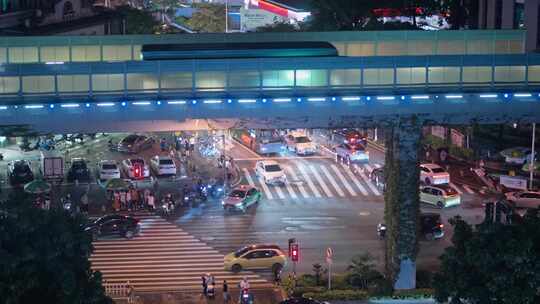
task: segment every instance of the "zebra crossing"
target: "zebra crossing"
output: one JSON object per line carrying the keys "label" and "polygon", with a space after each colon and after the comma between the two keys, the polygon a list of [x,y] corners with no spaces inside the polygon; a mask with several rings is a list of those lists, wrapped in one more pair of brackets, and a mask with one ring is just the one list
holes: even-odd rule
{"label": "zebra crossing", "polygon": [[[371,180],[369,175],[374,169],[381,168],[383,164],[353,164],[349,166],[345,164],[330,162],[307,162],[304,160],[297,161],[293,160],[285,160],[279,163],[286,175],[289,182],[282,186],[265,184],[261,177],[257,177],[253,168],[247,167],[242,168],[243,180],[250,185],[259,188],[267,200],[284,199],[330,198],[360,197],[375,196],[383,196],[383,190],[377,186],[375,182]],[[466,185],[457,185],[450,182],[450,186],[454,188],[459,194],[482,194],[482,192],[473,190]]]}
{"label": "zebra crossing", "polygon": [[122,239],[104,239],[93,242],[94,251],[90,258],[93,269],[102,271],[104,281],[111,283],[125,283],[129,281],[136,291],[160,291],[199,290],[201,285],[201,275],[208,273],[212,274],[218,283],[225,279],[234,287],[243,277],[247,277],[252,286],[262,288],[271,286],[270,282],[251,272],[243,272],[236,274],[224,270],[224,255],[214,248],[174,224],[170,223],[156,215],[139,215],[141,229],[139,234],[130,240]]}

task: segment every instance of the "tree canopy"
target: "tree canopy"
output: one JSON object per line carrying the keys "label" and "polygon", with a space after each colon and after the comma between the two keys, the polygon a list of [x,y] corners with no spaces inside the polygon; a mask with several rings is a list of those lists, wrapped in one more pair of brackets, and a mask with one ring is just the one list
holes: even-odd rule
{"label": "tree canopy", "polygon": [[540,219],[538,210],[528,211],[520,223],[509,224],[495,223],[486,223],[473,227],[458,217],[449,220],[454,229],[454,234],[452,238],[453,245],[447,248],[441,258],[441,267],[440,272],[436,274],[433,280],[437,301],[445,301],[451,296],[451,303],[527,304],[540,303],[540,234]]}
{"label": "tree canopy", "polygon": [[81,226],[84,222],[83,217],[72,217],[62,209],[46,211],[33,207],[24,194],[20,194],[3,203],[0,209],[0,298],[4,304],[43,303],[68,304],[78,303],[107,304],[112,303],[111,299],[105,295],[101,282],[101,274],[91,270],[88,258],[92,252],[91,236],[84,232]]}
{"label": "tree canopy", "polygon": [[188,20],[186,24],[195,31],[200,32],[225,32],[225,5],[217,4],[205,4],[199,4],[195,6],[196,10],[193,14],[191,19]]}
{"label": "tree canopy", "polygon": [[132,8],[128,7],[122,7],[120,11],[124,14],[126,21],[126,34],[154,34],[158,30],[159,26],[159,22],[156,21],[150,12],[142,10]]}
{"label": "tree canopy", "polygon": [[300,31],[301,27],[287,22],[281,21],[271,24],[259,27],[256,30],[256,32],[293,32]]}

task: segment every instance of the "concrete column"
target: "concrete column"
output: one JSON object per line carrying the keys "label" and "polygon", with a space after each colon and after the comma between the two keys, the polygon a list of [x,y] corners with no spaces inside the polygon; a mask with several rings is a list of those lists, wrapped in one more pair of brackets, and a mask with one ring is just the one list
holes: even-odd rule
{"label": "concrete column", "polygon": [[501,28],[504,29],[513,29],[514,24],[515,8],[515,0],[503,0],[502,5],[502,17]]}
{"label": "concrete column", "polygon": [[495,29],[496,19],[497,9],[496,11],[497,5],[496,0],[487,0],[486,5],[487,10],[487,14],[486,29]]}
{"label": "concrete column", "polygon": [[479,9],[478,24],[478,28],[480,29],[484,29],[486,28],[486,24],[485,20],[486,20],[487,9],[486,4],[486,0],[479,0]]}
{"label": "concrete column", "polygon": [[525,19],[526,35],[526,51],[535,51],[538,47],[537,40],[538,42],[538,12],[539,0],[526,0],[524,5]]}
{"label": "concrete column", "polygon": [[422,126],[420,121],[413,117],[401,118],[398,123],[389,128],[389,132],[385,134],[387,145],[385,172],[387,187],[385,195],[385,221],[388,227],[388,236],[386,242],[386,261],[387,271],[393,279],[395,289],[414,289],[416,277],[416,257],[418,250],[418,240],[417,233],[419,209],[419,155]]}

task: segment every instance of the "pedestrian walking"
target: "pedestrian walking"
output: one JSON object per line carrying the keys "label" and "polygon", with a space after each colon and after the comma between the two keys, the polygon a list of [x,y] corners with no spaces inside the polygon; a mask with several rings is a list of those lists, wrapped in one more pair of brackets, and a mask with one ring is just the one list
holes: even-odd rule
{"label": "pedestrian walking", "polygon": [[203,292],[203,295],[206,296],[207,294],[207,279],[205,275],[201,276]]}
{"label": "pedestrian walking", "polygon": [[147,199],[147,203],[148,207],[151,211],[154,211],[155,209],[155,199],[153,193],[149,192]]}
{"label": "pedestrian walking", "polygon": [[222,287],[223,295],[223,302],[224,304],[228,304],[230,300],[230,296],[228,290],[228,285],[226,280],[224,280],[223,283],[223,289]]}
{"label": "pedestrian walking", "polygon": [[120,208],[121,210],[125,210],[127,206],[126,197],[126,192],[124,191],[120,191],[120,195],[119,193],[120,199]]}
{"label": "pedestrian walking", "polygon": [[132,211],[133,207],[133,203],[131,190],[129,190],[125,192],[127,206],[128,211]]}
{"label": "pedestrian walking", "polygon": [[81,200],[81,210],[83,214],[87,215],[89,211],[89,208],[88,195],[86,191],[81,197],[80,202]]}

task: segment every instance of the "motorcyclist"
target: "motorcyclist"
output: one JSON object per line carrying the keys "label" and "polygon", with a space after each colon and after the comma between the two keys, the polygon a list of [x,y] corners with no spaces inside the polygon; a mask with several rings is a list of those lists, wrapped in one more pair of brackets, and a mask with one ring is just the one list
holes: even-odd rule
{"label": "motorcyclist", "polygon": [[377,226],[377,232],[381,240],[385,238],[385,234],[387,229],[386,225],[382,223],[379,223]]}
{"label": "motorcyclist", "polygon": [[249,295],[249,291],[250,285],[248,281],[247,282],[247,277],[243,277],[242,281],[239,282],[240,293],[239,298],[239,303],[249,303],[249,301],[246,301],[244,299],[244,295],[248,295],[245,297],[249,300],[250,296]]}

